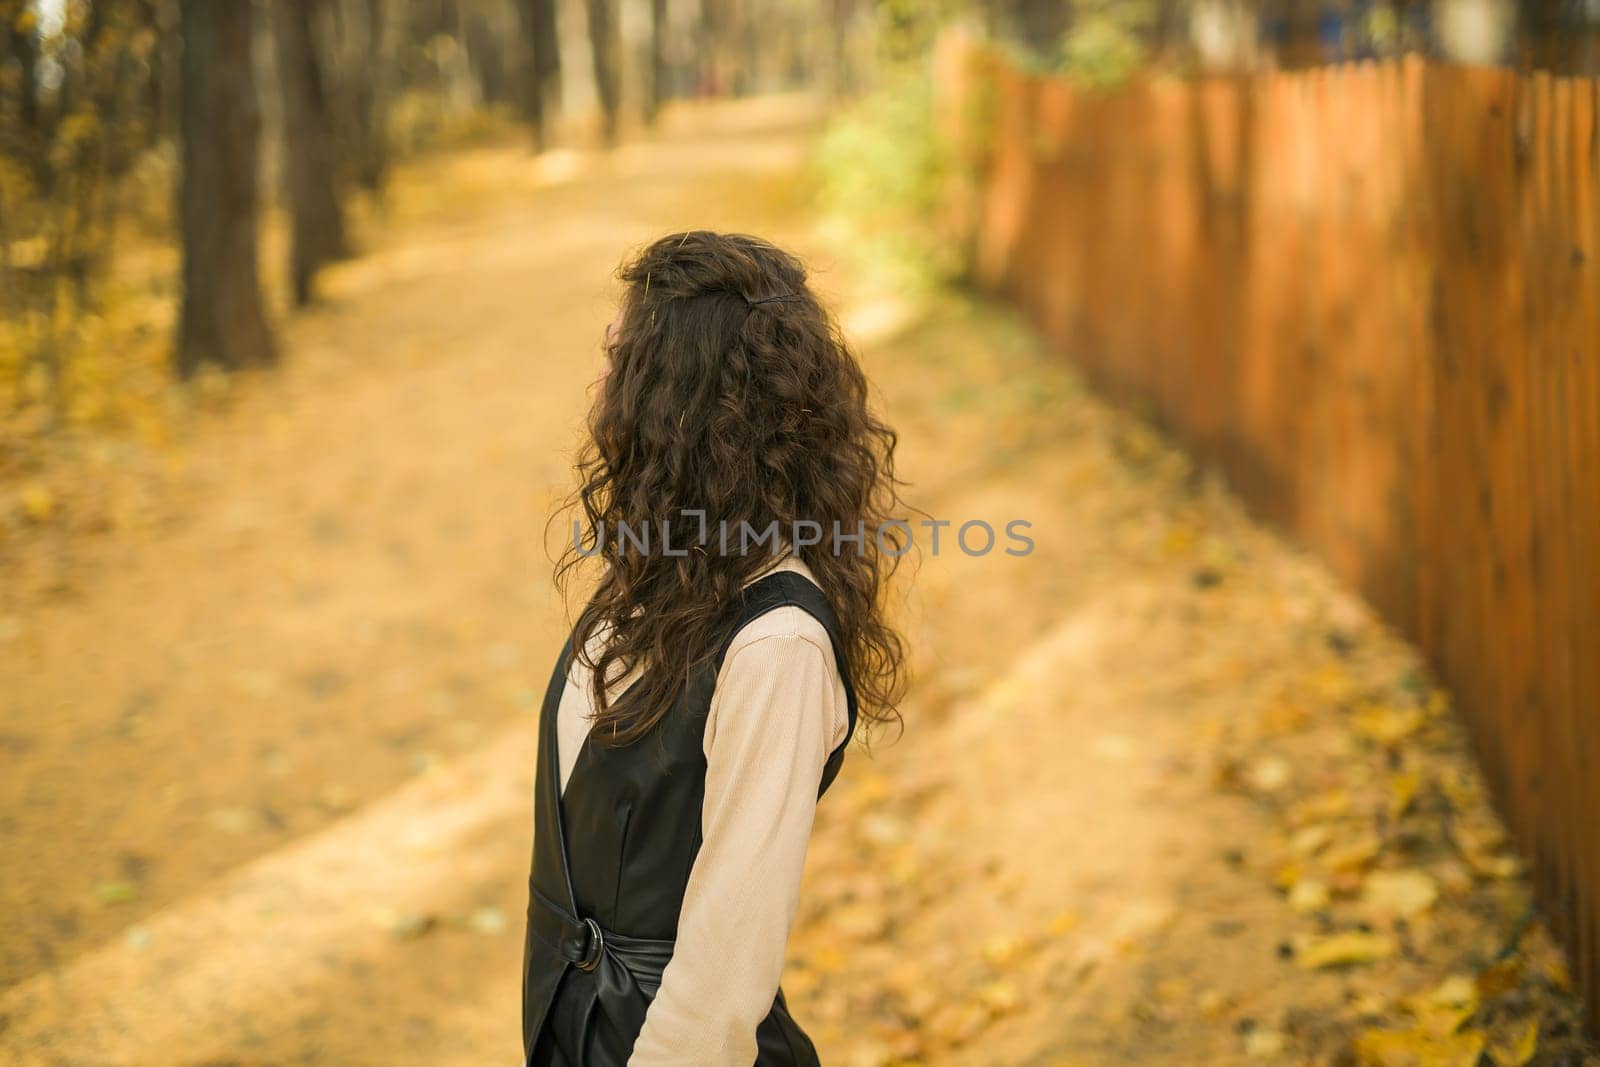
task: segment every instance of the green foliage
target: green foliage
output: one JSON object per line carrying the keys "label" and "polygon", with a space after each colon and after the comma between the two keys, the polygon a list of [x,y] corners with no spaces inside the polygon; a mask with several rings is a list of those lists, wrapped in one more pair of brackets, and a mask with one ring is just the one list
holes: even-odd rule
{"label": "green foliage", "polygon": [[1070,9],[1069,27],[1055,48],[1037,49],[1006,38],[992,42],[1013,68],[1034,75],[1066,77],[1086,88],[1107,92],[1123,86],[1149,59],[1148,36],[1156,21],[1155,0],[1062,0]]}
{"label": "green foliage", "polygon": [[1146,35],[1155,21],[1155,7],[1149,0],[1074,0],[1072,25],[1064,36],[1061,48],[1060,71],[1077,82],[1096,90],[1110,90],[1123,86],[1147,60]]}
{"label": "green foliage", "polygon": [[880,58],[891,64],[907,63],[916,64],[926,59],[940,31],[953,18],[967,10],[968,5],[961,0],[880,0],[875,10],[875,35]]}
{"label": "green foliage", "polygon": [[415,49],[407,66],[410,78],[386,104],[383,135],[388,148],[401,159],[488,142],[496,137],[509,135],[521,128],[519,118],[503,106],[481,104],[460,91],[460,79],[465,76],[465,57],[457,39],[441,33]]}
{"label": "green foliage", "polygon": [[493,106],[463,106],[443,91],[419,88],[403,90],[394,98],[386,112],[385,136],[391,149],[401,159],[488,142],[495,138],[510,135],[519,129],[518,119],[506,109]]}
{"label": "green foliage", "polygon": [[934,87],[926,70],[909,68],[834,117],[815,146],[811,170],[826,237],[872,279],[903,294],[931,289],[953,277],[959,268],[959,254],[941,224],[941,202],[952,163],[950,150],[938,133],[935,122]]}
{"label": "green foliage", "polygon": [[[105,353],[85,351],[84,345],[104,339],[106,322],[124,320],[106,283],[121,223],[141,204],[121,190],[130,186],[156,130],[151,98],[153,65],[160,61],[158,32],[146,8],[71,0],[43,19],[40,6],[0,0],[0,39],[19,54],[0,68],[0,476],[28,449],[18,443],[47,431],[99,424],[115,416],[107,392],[123,365],[135,362],[120,354],[142,344],[115,344]],[[170,193],[164,189],[159,211],[164,218]]]}

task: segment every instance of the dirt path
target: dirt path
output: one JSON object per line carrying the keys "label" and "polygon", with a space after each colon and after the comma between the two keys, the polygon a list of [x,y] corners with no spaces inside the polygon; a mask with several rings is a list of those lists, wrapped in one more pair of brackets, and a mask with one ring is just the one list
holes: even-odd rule
{"label": "dirt path", "polygon": [[[443,160],[411,171],[393,193],[396,224],[374,251],[330,278],[331,301],[285,329],[289,365],[174,453],[182,499],[157,525],[79,548],[66,592],[10,607],[21,628],[0,645],[9,772],[0,777],[0,808],[10,820],[0,897],[0,980],[15,980],[96,943],[212,876],[336,820],[429,764],[476,748],[494,728],[526,715],[561,629],[543,541],[549,503],[568,488],[567,449],[575,440],[615,287],[611,275],[625,249],[683,222],[729,226],[780,206],[801,147],[792,127],[804,114],[782,104],[759,115],[764,131],[745,133],[751,115],[730,112],[651,147],[629,147],[608,158],[574,153],[538,161],[515,147]],[[107,908],[96,896],[108,886],[130,886],[136,899]]]}
{"label": "dirt path", "polygon": [[[1527,894],[1499,853],[1459,739],[1404,650],[1315,566],[1252,524],[1139,425],[1104,408],[1006,313],[958,301],[917,309],[862,292],[815,241],[791,175],[803,152],[804,104],[766,101],[684,116],[660,138],[602,158],[482,151],[420,168],[402,181],[386,243],[333,277],[329,305],[291,327],[292,364],[188,446],[182,523],[86,550],[78,595],[30,606],[24,632],[0,647],[13,773],[0,780],[5,833],[0,1061],[48,1064],[475,1064],[516,1061],[516,979],[530,817],[532,709],[562,624],[542,541],[544,514],[561,491],[622,250],[684,224],[754,230],[807,251],[842,310],[902,437],[913,502],[939,519],[1033,522],[1034,555],[922,558],[901,611],[919,658],[905,739],[855,754],[822,811],[786,988],[831,1063],[1336,1063],[1372,1029],[1467,1059],[1471,1041],[1509,1047],[1535,1018],[1540,1049],[1569,1048],[1570,1004],[1542,937],[1513,938]],[[1516,974],[1473,985],[1506,945]]]}

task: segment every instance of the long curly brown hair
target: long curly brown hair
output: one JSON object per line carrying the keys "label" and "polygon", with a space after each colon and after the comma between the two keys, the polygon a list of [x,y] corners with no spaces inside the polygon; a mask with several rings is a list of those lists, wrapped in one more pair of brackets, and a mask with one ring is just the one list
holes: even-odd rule
{"label": "long curly brown hair", "polygon": [[[759,533],[775,522],[785,535],[801,523],[823,543],[794,549],[818,581],[837,617],[861,717],[870,724],[896,720],[904,685],[904,643],[884,619],[880,594],[909,540],[892,522],[899,497],[893,462],[897,436],[869,407],[868,383],[835,321],[807,287],[806,269],[798,258],[757,237],[695,230],[661,237],[623,264],[617,275],[626,285],[617,328],[608,340],[609,371],[589,413],[589,436],[576,464],[580,481],[567,510],[583,515],[556,568],[562,589],[586,561],[604,562],[595,593],[575,621],[574,652],[592,669],[596,743],[622,746],[642,737],[667,713],[682,683],[713,655],[743,585],[773,564],[770,545],[741,552],[740,523]],[[657,534],[670,522],[673,554],[619,535],[620,528]],[[605,690],[639,665],[640,678],[611,704]],[[852,536],[864,528],[864,539],[834,542],[835,529]],[[590,638],[598,633],[600,652],[590,659]]]}

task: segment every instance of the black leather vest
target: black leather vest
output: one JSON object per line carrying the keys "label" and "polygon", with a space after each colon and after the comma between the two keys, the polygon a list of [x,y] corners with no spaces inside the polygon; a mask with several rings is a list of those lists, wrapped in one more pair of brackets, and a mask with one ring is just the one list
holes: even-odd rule
{"label": "black leather vest", "polygon": [[[560,788],[556,717],[572,654],[571,637],[558,658],[542,707],[536,784],[535,831],[523,968],[523,1044],[529,1066],[620,1067],[625,1064],[670,955],[689,874],[700,847],[705,770],[703,732],[720,666],[737,631],[757,617],[784,605],[799,606],[820,621],[829,634],[847,697],[850,731],[826,762],[818,797],[837,775],[856,723],[857,707],[836,619],[819,587],[798,573],[779,571],[746,586],[712,659],[686,681],[671,709],[650,733],[631,745],[611,749],[586,740],[563,794]],[[818,1063],[814,1046],[790,1016],[781,989],[757,1032],[759,1066]]]}

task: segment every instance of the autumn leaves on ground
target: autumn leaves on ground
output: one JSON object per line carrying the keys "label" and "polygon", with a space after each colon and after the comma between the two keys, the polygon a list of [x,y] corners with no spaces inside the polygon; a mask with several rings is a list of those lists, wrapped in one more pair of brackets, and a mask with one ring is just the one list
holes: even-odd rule
{"label": "autumn leaves on ground", "polygon": [[904,733],[855,752],[821,810],[784,988],[831,1064],[1582,1063],[1569,986],[1486,803],[1448,704],[1407,650],[1311,560],[1250,522],[1224,490],[1127,414],[1107,409],[1005,309],[950,292],[912,301],[875,285],[820,235],[802,175],[815,113],[798,99],[679,109],[656,136],[603,153],[491,147],[423,161],[402,173],[361,257],[330,272],[323,301],[284,330],[285,367],[244,381],[166,440],[113,441],[28,485],[3,487],[25,521],[8,529],[0,623],[6,774],[0,777],[0,1062],[26,1064],[473,1064],[517,1062],[517,972],[531,816],[533,711],[565,618],[549,582],[545,519],[563,491],[621,255],[647,238],[685,225],[761,232],[808,255],[901,432],[909,501],[939,519],[1032,522],[1033,555],[972,557],[950,548],[906,561],[895,597],[917,664]]}

